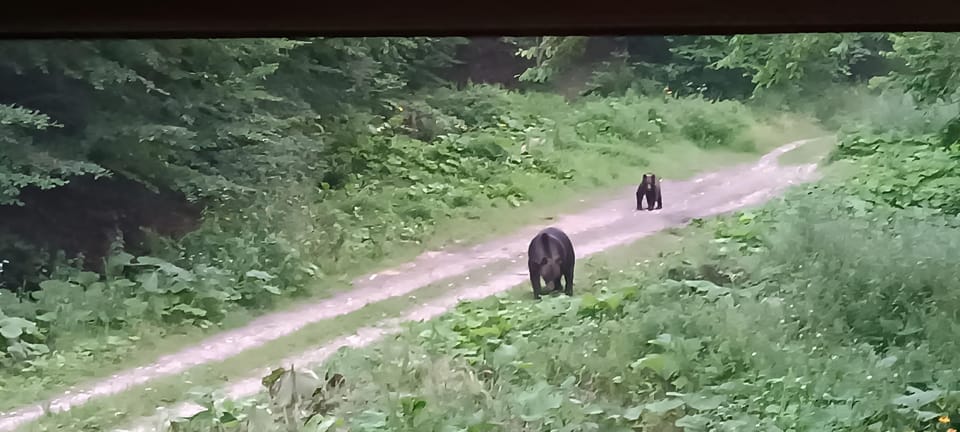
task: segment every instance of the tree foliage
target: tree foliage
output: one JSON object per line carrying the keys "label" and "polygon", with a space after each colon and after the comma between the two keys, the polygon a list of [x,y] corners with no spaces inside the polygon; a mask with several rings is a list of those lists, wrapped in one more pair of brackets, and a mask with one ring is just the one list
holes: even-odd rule
{"label": "tree foliage", "polygon": [[526,47],[520,47],[517,54],[523,58],[535,60],[536,64],[529,68],[518,77],[522,81],[541,83],[548,81],[565,68],[574,63],[584,52],[588,38],[580,36],[561,37],[557,36],[546,36],[538,39],[533,45]]}
{"label": "tree foliage", "polygon": [[[872,65],[886,47],[886,34],[781,34],[774,35],[696,36],[631,36],[608,38],[606,59],[602,61],[591,86],[595,91],[621,93],[624,88],[639,88],[649,94],[659,90],[654,83],[667,86],[674,94],[704,94],[724,98],[748,96],[750,92],[744,81],[752,82],[754,94],[767,90],[798,92],[823,87],[825,83],[839,82],[844,83],[887,73],[882,67],[874,65],[864,70],[862,64]],[[536,60],[538,64],[521,75],[521,81],[546,82],[568,71],[587,51],[590,42],[605,38],[563,37],[546,37],[533,41],[517,42],[526,44],[519,54]]]}
{"label": "tree foliage", "polygon": [[903,33],[889,35],[893,49],[885,55],[897,62],[899,67],[891,74],[890,79],[900,86],[913,94],[921,101],[928,102],[944,99],[954,100],[960,81],[960,67],[957,62],[960,39],[954,33]]}
{"label": "tree foliage", "polygon": [[[183,192],[191,199],[220,199],[256,190],[276,179],[278,171],[313,172],[326,170],[327,129],[347,107],[383,112],[383,99],[436,81],[429,71],[449,65],[458,40],[442,39],[375,38],[291,40],[275,39],[61,42],[5,42],[3,71],[8,85],[4,115],[4,144],[21,147],[21,152],[5,152],[9,175],[37,177],[6,181],[10,201],[26,184],[48,185],[42,178],[62,171],[61,182],[71,175],[87,173],[121,173],[156,188],[169,188]],[[51,152],[71,161],[58,168],[50,166],[56,159],[49,158],[25,167],[23,160]],[[39,141],[22,135],[25,127],[49,132]],[[65,123],[67,127],[51,129],[51,116],[56,124]],[[36,113],[18,107],[49,111]]]}
{"label": "tree foliage", "polygon": [[867,49],[863,41],[865,36],[858,34],[782,34],[778,35],[737,35],[730,39],[727,55],[715,63],[719,68],[739,68],[747,71],[758,90],[774,88],[782,90],[796,88],[804,83],[814,82],[819,83],[841,81],[847,81],[851,74],[851,67],[869,56],[877,54]]}
{"label": "tree foliage", "polygon": [[536,65],[529,68],[518,77],[521,81],[543,83],[553,81],[571,71],[575,65],[582,65],[584,61],[596,63],[591,79],[586,84],[586,93],[603,95],[622,94],[628,89],[635,89],[649,95],[660,94],[665,86],[682,95],[703,94],[725,98],[743,96],[743,80],[738,71],[720,70],[711,66],[726,55],[727,37],[719,36],[696,37],[692,36],[621,36],[612,38],[584,37],[547,37],[531,39],[510,39],[520,48],[518,52],[523,57],[536,60]]}

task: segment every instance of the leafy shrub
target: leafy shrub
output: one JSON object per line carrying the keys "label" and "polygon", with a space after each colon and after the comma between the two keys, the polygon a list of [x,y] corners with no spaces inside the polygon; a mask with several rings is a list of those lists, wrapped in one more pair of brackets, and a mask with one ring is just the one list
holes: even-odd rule
{"label": "leafy shrub", "polygon": [[[680,132],[692,142],[703,148],[730,148],[742,151],[749,151],[754,149],[751,142],[744,140],[743,133],[748,126],[749,116],[741,104],[731,101],[723,101],[708,105],[703,103],[701,99],[679,99],[680,108],[685,114],[680,123]],[[709,106],[713,109],[704,109]]]}
{"label": "leafy shrub", "polygon": [[877,134],[861,131],[854,131],[843,135],[832,159],[852,158],[862,166],[853,174],[851,179],[840,187],[849,194],[855,195],[874,203],[880,203],[900,208],[917,207],[936,209],[951,214],[960,213],[960,203],[952,192],[960,182],[960,173],[957,169],[958,146],[943,146],[940,134],[911,135],[906,132],[892,131]]}
{"label": "leafy shrub", "polygon": [[[923,208],[898,209],[845,193],[832,182],[800,188],[764,208],[723,218],[711,224],[715,230],[710,264],[735,277],[714,281],[691,263],[670,261],[663,275],[687,275],[673,280],[627,273],[615,280],[607,279],[601,269],[583,276],[597,289],[574,298],[559,297],[537,302],[496,298],[462,304],[436,321],[413,324],[401,337],[366,349],[342,351],[316,372],[334,370],[350,378],[336,409],[305,414],[296,423],[323,421],[335,430],[549,429],[616,430],[679,428],[695,430],[945,430],[938,417],[960,411],[956,332],[960,329],[954,312],[960,305],[952,290],[958,276],[953,257],[960,253],[960,219]],[[263,409],[261,414],[280,419],[280,410]],[[279,427],[280,420],[257,427]],[[187,419],[186,427],[200,424]]]}
{"label": "leafy shrub", "polygon": [[[859,215],[854,213],[859,206],[856,198],[850,197],[831,205],[811,198],[794,204],[790,213],[782,216],[765,231],[763,252],[750,267],[754,278],[772,278],[782,281],[771,294],[792,298],[800,319],[812,327],[850,334],[860,340],[883,345],[895,342],[905,343],[909,327],[922,332],[937,327],[922,316],[933,320],[959,306],[951,289],[957,273],[950,261],[960,246],[960,237],[956,233],[960,220],[926,211],[895,211],[885,207],[873,207]],[[934,334],[928,334],[927,338],[939,338]]]}
{"label": "leafy shrub", "polygon": [[[575,298],[549,298],[537,303],[496,299],[464,304],[438,320],[414,325],[398,339],[365,349],[343,351],[315,373],[334,370],[350,378],[334,410],[309,413],[314,423],[321,420],[337,429],[358,430],[537,429],[620,430],[679,427],[697,430],[738,430],[742,428],[810,430],[919,427],[958,407],[946,389],[955,383],[949,373],[934,382],[929,379],[938,371],[949,370],[957,362],[924,342],[881,348],[834,327],[830,321],[809,321],[802,291],[761,289],[773,283],[768,279],[762,285],[721,286],[702,280],[671,280],[612,286],[598,279],[600,292]],[[279,427],[281,411],[265,409],[260,414],[278,419],[269,427]],[[906,381],[930,390],[904,393]],[[833,309],[843,309],[848,303],[829,303]],[[187,430],[200,422],[186,421]]]}
{"label": "leafy shrub", "polygon": [[[303,121],[289,126],[306,134],[282,151],[258,155],[256,164],[248,166],[262,181],[207,207],[201,227],[178,241],[153,237],[149,256],[136,256],[116,249],[103,276],[64,266],[35,280],[41,288],[29,295],[10,294],[0,310],[26,330],[0,349],[25,351],[26,356],[5,358],[10,375],[35,376],[56,365],[56,353],[80,350],[74,343],[76,333],[104,341],[143,326],[217,327],[233,310],[267,308],[282,297],[309,293],[316,286],[386,257],[399,249],[427,241],[440,221],[467,216],[481,208],[524,205],[543,192],[538,185],[549,184],[551,188],[583,180],[584,168],[575,163],[586,155],[630,166],[646,165],[646,152],[689,140],[684,127],[713,123],[714,110],[727,128],[712,134],[725,133],[713,146],[739,146],[733,136],[741,134],[749,121],[727,122],[729,115],[750,116],[750,112],[736,103],[715,103],[700,99],[662,101],[629,94],[621,98],[592,98],[570,103],[555,95],[506,91],[492,86],[474,85],[463,90],[425,89],[406,96],[382,99],[391,108],[349,111],[324,123],[321,131]],[[131,348],[129,342],[104,345],[103,359]],[[321,141],[309,149],[308,135]]]}

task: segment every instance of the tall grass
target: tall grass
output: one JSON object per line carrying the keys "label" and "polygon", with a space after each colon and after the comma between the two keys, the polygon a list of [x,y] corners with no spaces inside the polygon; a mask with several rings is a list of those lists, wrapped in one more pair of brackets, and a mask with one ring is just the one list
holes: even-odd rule
{"label": "tall grass", "polygon": [[952,292],[958,276],[953,259],[960,250],[957,219],[914,210],[864,209],[862,201],[823,189],[809,194],[802,190],[755,216],[727,218],[715,241],[700,246],[712,251],[695,260],[683,255],[665,257],[666,271],[652,276],[627,268],[620,274],[598,269],[583,273],[591,292],[572,298],[548,298],[540,302],[500,298],[465,304],[440,319],[415,325],[395,340],[365,349],[343,351],[317,372],[337,371],[350,378],[350,384],[332,396],[340,405],[318,417],[357,431],[530,430],[862,430],[941,430],[936,417],[960,410],[960,400],[951,393],[959,384],[957,296]]}

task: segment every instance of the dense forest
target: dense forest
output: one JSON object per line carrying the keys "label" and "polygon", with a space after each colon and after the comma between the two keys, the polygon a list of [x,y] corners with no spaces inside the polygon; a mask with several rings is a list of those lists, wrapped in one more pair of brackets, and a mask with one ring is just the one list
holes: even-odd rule
{"label": "dense forest", "polygon": [[[634,183],[649,169],[678,177],[709,168],[710,158],[749,157],[792,138],[798,129],[826,131],[837,139],[821,167],[824,177],[762,207],[691,224],[682,250],[656,256],[657,266],[602,266],[579,272],[577,295],[543,299],[498,297],[463,304],[439,319],[411,325],[402,335],[368,348],[344,351],[315,370],[278,370],[264,381],[265,393],[244,403],[226,404],[223,397],[200,396],[208,410],[175,426],[176,430],[520,431],[720,430],[817,431],[949,430],[960,406],[959,295],[950,288],[960,279],[954,257],[960,255],[960,198],[951,188],[960,185],[960,62],[960,35],[945,32],[718,36],[22,41],[0,41],[0,336],[0,411],[8,411],[135,362],[178,334],[182,343],[276,309],[341,290],[347,279],[465,236],[470,241],[539,220],[535,211],[558,200]],[[101,430],[118,416],[88,411],[49,419],[45,430]],[[345,385],[324,390],[322,375],[342,373]],[[182,382],[174,401],[189,398]]]}

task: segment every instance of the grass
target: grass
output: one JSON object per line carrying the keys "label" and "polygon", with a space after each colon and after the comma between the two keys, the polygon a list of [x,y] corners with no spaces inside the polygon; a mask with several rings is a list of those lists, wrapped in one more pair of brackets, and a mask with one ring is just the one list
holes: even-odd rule
{"label": "grass", "polygon": [[[589,152],[570,159],[577,172],[588,173],[589,179],[565,189],[557,189],[555,184],[535,185],[532,204],[517,208],[499,208],[476,211],[467,224],[463,219],[442,222],[436,230],[437,235],[428,243],[429,247],[438,248],[454,243],[473,243],[508,233],[522,226],[541,222],[549,216],[587,207],[604,199],[614,192],[619,192],[622,187],[636,183],[641,170],[613,159],[605,158]],[[704,150],[688,142],[682,142],[669,146],[669,152],[647,154],[650,168],[663,178],[674,179],[686,179],[703,172],[755,160],[758,155],[795,140],[825,136],[827,132],[810,121],[800,117],[784,115],[776,118],[773,125],[766,124],[754,125],[747,135],[756,143],[756,152],[740,152],[727,149]],[[403,262],[420,252],[420,248],[400,253],[393,262]],[[819,146],[813,153],[824,151]],[[628,176],[623,173],[635,173]],[[583,199],[588,195],[592,198]]]}
{"label": "grass", "polygon": [[[451,279],[464,279],[460,276],[439,282],[415,291],[410,296],[393,298],[369,305],[361,310],[335,318],[312,324],[296,332],[221,362],[196,367],[175,376],[158,379],[148,384],[131,388],[119,394],[103,398],[66,412],[48,415],[29,426],[29,431],[105,429],[120,426],[135,419],[155,414],[156,407],[173,405],[184,400],[184,396],[193,388],[217,387],[227,385],[233,380],[245,377],[255,370],[282,366],[277,360],[320,346],[340,336],[351,333],[375,321],[401,316],[406,309],[417,306],[420,302],[442,296],[450,290]],[[583,275],[577,281],[589,280],[595,275],[617,268],[633,266],[654,272],[663,264],[654,261],[663,253],[680,252],[692,245],[701,244],[707,233],[703,228],[688,227],[681,229],[670,229],[650,236],[640,241],[596,254],[582,261]],[[503,293],[500,297],[522,300],[531,298],[528,284],[522,284]],[[578,282],[578,292],[594,292],[594,287],[588,282]],[[491,268],[469,272],[470,279],[478,279]]]}
{"label": "grass", "polygon": [[[580,295],[537,303],[496,298],[468,304],[430,324],[414,326],[409,332],[375,347],[346,351],[323,366],[342,372],[350,381],[334,414],[352,430],[745,430],[945,430],[956,425],[938,424],[938,415],[956,417],[960,404],[955,394],[958,382],[956,295],[951,293],[958,275],[954,258],[960,249],[955,219],[912,210],[880,209],[862,215],[839,203],[844,197],[821,183],[812,197],[802,190],[755,213],[760,218],[736,216],[709,225],[719,231],[692,229],[682,252],[646,264],[655,248],[642,242],[590,259]],[[248,430],[281,431],[279,420]],[[665,261],[670,271],[643,275]],[[709,270],[729,276],[708,283]],[[185,430],[206,430],[198,420]]]}
{"label": "grass", "polygon": [[[62,413],[54,413],[42,418],[29,427],[33,431],[61,430],[66,427],[71,430],[78,430],[82,427],[108,428],[118,426],[129,419],[153,415],[157,407],[171,405],[180,401],[192,388],[220,387],[262,368],[280,366],[276,362],[280,359],[324,344],[378,320],[397,317],[405,310],[419,302],[408,296],[393,298],[369,305],[355,312],[311,324],[296,332],[220,362],[210,363],[192,368],[178,375],[159,378],[144,385],[134,386],[120,393],[96,400]],[[443,294],[446,286],[437,284],[421,289],[412,294],[420,299],[429,299]]]}
{"label": "grass", "polygon": [[[576,293],[594,293],[598,290],[592,283],[583,283],[583,280],[594,280],[600,275],[614,270],[618,273],[624,273],[624,269],[635,268],[647,273],[658,273],[664,262],[657,260],[668,254],[678,254],[689,255],[697,250],[709,236],[708,230],[693,225],[680,228],[669,228],[632,243],[615,247],[593,255],[578,262],[578,270],[585,276],[577,276]],[[530,299],[531,290],[528,284],[522,284],[504,293],[498,297],[516,300]],[[482,304],[483,300],[479,300],[474,303]]]}
{"label": "grass", "polygon": [[[354,312],[311,324],[295,332],[220,362],[197,366],[177,375],[160,378],[144,385],[134,386],[120,393],[99,399],[66,412],[53,414],[37,422],[30,430],[54,430],[65,426],[76,427],[91,418],[99,418],[96,424],[99,428],[117,426],[127,419],[152,415],[157,407],[177,403],[191,388],[223,386],[233,380],[244,378],[254,370],[277,366],[279,360],[322,345],[339,337],[353,332],[362,327],[384,319],[400,317],[405,310],[417,306],[420,302],[441,296],[449,290],[446,280],[415,291],[408,296],[396,297],[368,305]],[[100,420],[104,412],[108,414],[106,423]]]}
{"label": "grass", "polygon": [[[898,209],[868,204],[844,188],[851,170],[872,168],[848,162],[829,165],[823,182],[743,215],[724,218],[700,228],[674,229],[584,260],[577,295],[530,303],[528,289],[516,288],[504,296],[473,302],[427,325],[417,325],[397,338],[370,348],[345,351],[323,365],[343,373],[349,381],[339,408],[332,412],[354,430],[796,430],[951,430],[960,408],[957,342],[959,302],[953,288],[958,276],[954,258],[960,251],[956,219],[925,208]],[[830,139],[820,144],[785,156],[783,163],[808,163],[829,149]],[[282,430],[276,417],[249,429],[265,432]],[[185,430],[208,430],[199,420]]]}
{"label": "grass", "polygon": [[[307,298],[282,298],[271,308],[259,311],[239,310],[232,312],[217,330],[226,330],[243,326],[262,313],[284,309],[305,301],[315,301],[350,288],[348,279],[407,261],[427,248],[437,248],[453,243],[474,243],[504,234],[525,225],[540,222],[543,216],[589,205],[580,198],[588,193],[596,199],[608,191],[636,181],[622,173],[637,169],[614,159],[590,153],[582,153],[569,158],[575,170],[590,174],[585,180],[566,189],[559,189],[553,184],[526,185],[536,191],[533,202],[518,208],[503,207],[480,210],[469,217],[441,222],[431,240],[424,245],[396,250],[375,266],[356,266],[348,276],[338,281],[324,281],[309,289],[312,295]],[[8,391],[0,401],[0,410],[6,410],[53,396],[68,387],[107,376],[111,371],[148,363],[158,357],[198,342],[214,332],[192,328],[166,329],[154,326],[148,326],[136,331],[136,349],[122,350],[103,361],[90,350],[78,353],[68,353],[60,359],[56,375],[47,375],[41,383],[8,381],[1,385],[18,391]],[[756,144],[756,152],[739,152],[728,150],[704,150],[684,141],[669,146],[667,152],[647,154],[648,164],[665,178],[683,178],[708,169],[749,161],[761,153],[798,138],[822,135],[822,131],[807,121],[790,116],[782,116],[774,120],[775,125],[754,125],[748,134]]]}

